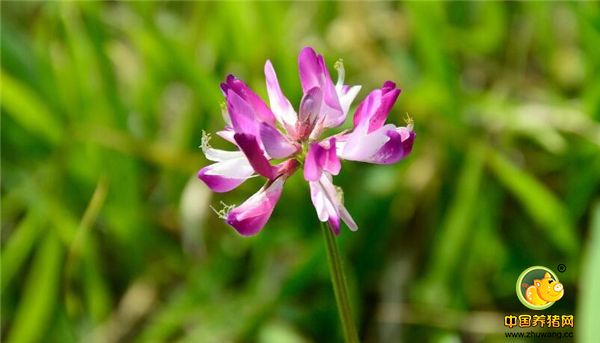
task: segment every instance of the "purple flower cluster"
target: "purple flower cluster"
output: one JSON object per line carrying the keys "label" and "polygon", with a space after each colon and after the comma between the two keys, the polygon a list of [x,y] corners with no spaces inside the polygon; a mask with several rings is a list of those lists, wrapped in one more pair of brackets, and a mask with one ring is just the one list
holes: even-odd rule
{"label": "purple flower cluster", "polygon": [[[341,62],[335,63],[338,74],[337,84],[333,83],[322,56],[316,54],[312,48],[306,47],[299,54],[299,71],[303,94],[297,113],[281,90],[277,77],[271,62],[267,61],[264,68],[270,107],[242,81],[231,75],[220,85],[227,102],[222,114],[227,126],[216,134],[237,146],[237,151],[227,151],[212,148],[209,144],[210,136],[205,134],[202,140],[202,149],[207,159],[216,162],[199,170],[198,177],[215,192],[227,192],[235,188],[252,176],[260,175],[267,179],[265,186],[239,206],[227,206],[217,213],[242,235],[254,235],[262,229],[270,217],[280,197],[285,181],[301,166],[305,180],[309,183],[312,202],[320,221],[327,222],[335,234],[339,234],[340,219],[354,232],[358,227],[344,206],[342,190],[333,184],[331,176],[340,174],[341,159],[379,164],[392,164],[406,157],[411,151],[415,136],[410,122],[405,128],[384,123],[400,92],[394,82],[386,81],[380,89],[373,90],[358,106],[353,116],[353,129],[323,139],[319,138],[325,129],[338,127],[344,123],[351,104],[362,86],[344,86],[344,70]],[[272,164],[273,160],[283,160],[279,164]]]}

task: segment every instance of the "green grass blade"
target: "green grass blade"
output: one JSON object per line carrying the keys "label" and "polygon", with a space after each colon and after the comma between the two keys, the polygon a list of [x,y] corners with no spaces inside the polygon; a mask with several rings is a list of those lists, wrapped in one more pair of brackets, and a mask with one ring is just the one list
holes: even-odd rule
{"label": "green grass blade", "polygon": [[583,343],[590,343],[598,341],[598,337],[597,324],[600,323],[600,292],[598,292],[598,286],[600,282],[600,204],[598,201],[593,209],[590,233],[590,238],[587,250],[588,254],[580,275],[581,290],[579,294],[578,303],[577,319],[580,324],[577,333],[577,341]]}
{"label": "green grass blade", "polygon": [[15,318],[13,325],[7,340],[8,343],[28,343],[41,341],[53,318],[56,308],[56,301],[58,297],[60,281],[61,263],[63,256],[62,248],[58,237],[51,231],[49,231],[35,257],[32,268],[29,273],[27,280]]}
{"label": "green grass blade", "polygon": [[62,130],[59,122],[48,109],[46,105],[36,95],[31,89],[2,70],[0,76],[2,83],[2,107],[17,122],[32,133],[40,136],[44,139],[53,144],[60,140]]}
{"label": "green grass blade", "polygon": [[541,183],[528,173],[520,169],[509,160],[496,151],[491,149],[487,149],[489,166],[501,183],[507,188],[523,207],[528,214],[537,222],[542,232],[551,243],[562,252],[572,258],[577,252],[579,244],[576,238],[576,232],[569,217],[569,214],[565,207],[557,197]]}
{"label": "green grass blade", "polygon": [[428,288],[426,294],[427,301],[436,302],[440,300],[438,285],[446,285],[459,264],[459,260],[466,245],[473,228],[473,220],[476,210],[483,168],[483,152],[480,146],[473,144],[469,149],[458,179],[458,185],[453,199],[436,240],[433,257],[429,271]]}
{"label": "green grass blade", "polygon": [[13,280],[16,275],[29,255],[37,240],[37,236],[39,232],[39,221],[37,215],[30,211],[18,225],[7,241],[2,251],[1,266],[2,273],[1,288],[3,293]]}

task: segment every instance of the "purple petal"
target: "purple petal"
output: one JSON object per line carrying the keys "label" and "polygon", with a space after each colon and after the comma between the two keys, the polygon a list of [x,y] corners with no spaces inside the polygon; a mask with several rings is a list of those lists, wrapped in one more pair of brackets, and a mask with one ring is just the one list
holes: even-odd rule
{"label": "purple petal", "polygon": [[304,172],[304,176],[307,181],[318,181],[323,171],[326,171],[333,175],[337,175],[341,168],[341,164],[336,152],[336,138],[330,138],[329,140],[321,143],[312,143],[309,147],[305,163]]}
{"label": "purple petal", "polygon": [[353,119],[353,123],[355,129],[367,122],[375,111],[377,99],[380,97],[381,92],[378,88],[367,95],[360,103],[355,111]]}
{"label": "purple petal", "polygon": [[274,168],[269,162],[265,156],[263,150],[261,149],[256,137],[252,135],[241,133],[236,133],[234,136],[235,141],[246,156],[250,164],[257,173],[271,180],[275,178]]}
{"label": "purple petal", "polygon": [[323,93],[323,99],[320,114],[323,118],[322,122],[324,127],[335,127],[341,125],[345,119],[345,114],[342,108],[333,82],[327,69],[322,55],[317,55],[313,49],[309,47],[305,47],[300,53],[299,58],[299,70],[302,87],[305,94],[314,87],[319,87]]}
{"label": "purple petal", "polygon": [[252,114],[257,120],[266,122],[275,125],[275,117],[271,111],[261,98],[257,95],[242,81],[236,78],[232,75],[228,75],[225,82],[221,84],[221,88],[228,99],[232,91],[245,101],[252,110]]}
{"label": "purple petal", "polygon": [[391,139],[380,148],[374,155],[370,157],[368,162],[378,164],[390,164],[395,163],[404,158],[411,153],[416,133],[405,128],[399,128],[396,130],[391,130],[386,133]]}
{"label": "purple petal", "polygon": [[361,125],[368,125],[368,133],[378,129],[383,126],[391,109],[395,103],[401,91],[392,81],[386,81],[381,88],[373,91],[360,103],[355,113],[353,121],[355,128]]}
{"label": "purple petal", "polygon": [[245,236],[255,235],[263,228],[270,217],[281,195],[285,179],[284,177],[280,177],[275,180],[267,187],[260,190],[242,204],[229,212],[226,219],[227,223],[233,227],[236,231]]}
{"label": "purple petal", "polygon": [[294,153],[299,149],[293,144],[276,129],[272,126],[266,123],[261,123],[259,128],[260,134],[260,138],[267,153],[270,157],[275,159],[287,157]]}
{"label": "purple petal", "polygon": [[342,142],[342,146],[338,152],[340,157],[347,160],[359,161],[377,164],[389,164],[394,163],[406,157],[411,152],[413,143],[416,136],[412,130],[405,127],[396,128],[393,124],[388,124],[370,133],[366,133],[366,127],[360,127],[344,138],[346,142]]}
{"label": "purple petal", "polygon": [[298,121],[296,122],[295,135],[293,138],[302,140],[308,138],[313,131],[315,125],[319,119],[319,116],[321,112],[321,104],[323,100],[323,94],[320,87],[314,87],[304,94],[300,103],[300,109],[298,112]]}
{"label": "purple petal", "polygon": [[389,113],[394,105],[401,91],[394,83],[390,81],[386,81],[381,89],[382,93],[380,104],[380,106],[371,119],[369,128],[369,132],[370,132],[382,126],[385,122]]}
{"label": "purple petal", "polygon": [[324,97],[323,99],[326,105],[333,110],[341,112],[341,108],[336,89],[325,64],[323,56],[319,54],[318,59],[318,63],[320,67],[321,71],[321,87],[324,93]]}
{"label": "purple petal", "polygon": [[312,88],[321,86],[322,72],[321,67],[319,63],[317,55],[314,50],[310,47],[306,47],[301,50],[299,57],[299,71],[300,79],[302,87],[304,93],[307,93]]}
{"label": "purple petal", "polygon": [[227,192],[235,188],[241,184],[255,172],[244,155],[243,157],[225,160],[212,164],[201,169],[198,173],[198,177],[212,190],[216,192]]}
{"label": "purple petal", "polygon": [[235,76],[231,74],[230,74],[226,76],[226,80],[220,84],[220,87],[222,91],[224,96],[227,96],[228,91],[231,87],[230,86],[231,83],[235,81]]}
{"label": "purple petal", "polygon": [[304,167],[304,176],[305,180],[310,181],[317,181],[320,177],[322,172],[322,168],[319,164],[320,154],[322,150],[317,143],[312,143],[309,147],[307,155],[305,160]]}
{"label": "purple petal", "polygon": [[210,165],[201,169],[198,173],[198,178],[204,182],[212,191],[219,193],[227,192],[233,190],[244,182],[247,178],[228,178],[224,176],[220,175],[214,175],[206,174],[208,173]]}
{"label": "purple petal", "polygon": [[308,123],[314,124],[315,120],[316,121],[321,110],[323,95],[322,91],[320,87],[313,87],[305,93],[301,101],[299,109],[299,120],[301,124]]}
{"label": "purple petal", "polygon": [[[338,175],[341,169],[341,163],[337,155],[336,142],[336,138],[330,138],[328,144],[326,142],[320,143],[325,145],[326,153],[323,158],[324,159],[322,163],[323,167],[322,168],[326,171],[333,175]],[[326,146],[329,145],[329,147]]]}
{"label": "purple petal", "polygon": [[331,214],[328,219],[328,223],[330,228],[334,233],[335,235],[339,235],[340,231],[340,220],[339,216],[336,215],[338,214]]}
{"label": "purple petal", "polygon": [[254,135],[258,135],[258,122],[255,117],[253,110],[245,100],[232,90],[230,88],[227,92],[227,105],[231,120],[233,129],[237,133],[244,133]]}
{"label": "purple petal", "polygon": [[322,90],[318,87],[314,87],[304,94],[300,104],[298,118],[295,130],[297,139],[304,139],[310,136],[319,118],[321,112],[322,102]]}

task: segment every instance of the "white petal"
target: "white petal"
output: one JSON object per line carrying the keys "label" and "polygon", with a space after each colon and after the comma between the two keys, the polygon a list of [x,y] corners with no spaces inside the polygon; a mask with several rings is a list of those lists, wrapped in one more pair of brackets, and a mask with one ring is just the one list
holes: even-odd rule
{"label": "white petal", "polygon": [[211,138],[211,134],[202,131],[201,148],[206,158],[211,161],[220,162],[239,158],[244,157],[243,152],[239,151],[228,151],[219,149],[215,149],[211,147],[210,142]]}
{"label": "white petal", "polygon": [[243,152],[239,151],[229,151],[217,149],[211,147],[203,149],[206,158],[211,161],[219,162],[242,158],[244,156]]}
{"label": "white petal", "polygon": [[281,90],[275,71],[269,59],[266,63],[264,68],[268,94],[271,108],[276,118],[286,129],[295,127],[297,119],[297,115],[288,99],[285,96]]}
{"label": "white petal", "polygon": [[338,209],[341,218],[352,231],[356,231],[358,230],[358,226],[357,225],[346,208],[342,204]]}
{"label": "white petal", "polygon": [[234,139],[235,131],[232,131],[234,130],[230,128],[226,128],[226,129],[216,132],[217,135],[229,142],[233,144],[236,144]]}
{"label": "white petal", "polygon": [[314,206],[317,212],[318,217],[320,221],[324,222],[328,220],[329,216],[325,204],[326,200],[324,192],[318,180],[309,182],[311,193],[311,198]]}
{"label": "white petal", "polygon": [[353,86],[345,92],[344,94],[342,89],[339,90],[336,88],[337,93],[340,100],[340,104],[345,115],[346,114],[347,114],[352,103],[356,97],[362,86],[358,85],[357,86]]}
{"label": "white petal", "polygon": [[325,222],[331,217],[340,217],[352,231],[356,231],[358,229],[357,225],[343,204],[342,196],[333,184],[329,173],[324,172],[319,181],[309,182],[311,191],[311,198],[320,221]]}
{"label": "white petal", "polygon": [[340,155],[343,159],[358,160],[366,159],[374,154],[390,139],[386,133],[389,130],[394,128],[393,124],[388,124],[372,132],[367,134],[368,125],[361,125],[354,130],[349,136]]}
{"label": "white petal", "polygon": [[253,174],[254,170],[244,155],[243,157],[223,161],[213,164],[209,170],[207,170],[206,174],[211,175],[220,175],[225,176],[231,178],[247,178]]}

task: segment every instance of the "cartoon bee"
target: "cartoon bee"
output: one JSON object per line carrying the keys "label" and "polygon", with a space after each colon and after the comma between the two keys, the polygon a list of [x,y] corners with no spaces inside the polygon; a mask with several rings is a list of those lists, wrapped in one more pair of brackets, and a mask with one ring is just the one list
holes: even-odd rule
{"label": "cartoon bee", "polygon": [[555,280],[548,272],[546,272],[543,279],[535,279],[534,284],[530,286],[525,283],[521,285],[526,288],[525,297],[528,303],[535,306],[541,306],[551,302],[555,302],[562,298],[564,291],[563,285]]}

